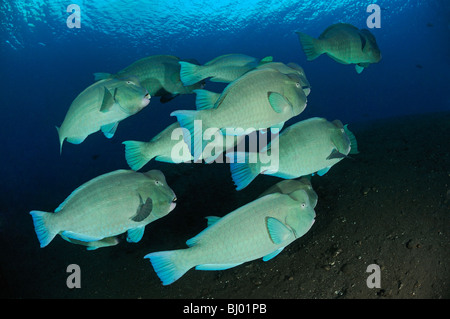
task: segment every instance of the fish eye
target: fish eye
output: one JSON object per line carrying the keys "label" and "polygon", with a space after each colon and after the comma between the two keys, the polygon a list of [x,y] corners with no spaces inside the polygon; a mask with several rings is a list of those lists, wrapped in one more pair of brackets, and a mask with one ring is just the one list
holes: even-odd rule
{"label": "fish eye", "polygon": [[129,80],[125,83],[135,85],[135,83]]}
{"label": "fish eye", "polygon": [[306,208],[306,203],[302,203],[301,206],[301,208]]}
{"label": "fish eye", "polygon": [[295,83],[295,84],[297,88],[301,88],[301,84],[298,82]]}
{"label": "fish eye", "polygon": [[156,180],[155,181],[155,185],[160,186],[162,186],[162,183],[160,181]]}

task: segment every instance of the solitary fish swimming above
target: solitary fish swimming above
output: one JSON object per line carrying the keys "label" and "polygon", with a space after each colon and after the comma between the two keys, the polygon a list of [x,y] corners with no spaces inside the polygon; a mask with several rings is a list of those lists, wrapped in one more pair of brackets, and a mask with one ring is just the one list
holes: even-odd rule
{"label": "solitary fish swimming above", "polygon": [[314,60],[323,53],[325,53],[337,62],[344,64],[355,64],[356,71],[360,73],[371,64],[381,61],[381,54],[374,36],[368,29],[359,29],[350,24],[338,23],[329,27],[316,39],[302,32],[296,32],[308,61]]}

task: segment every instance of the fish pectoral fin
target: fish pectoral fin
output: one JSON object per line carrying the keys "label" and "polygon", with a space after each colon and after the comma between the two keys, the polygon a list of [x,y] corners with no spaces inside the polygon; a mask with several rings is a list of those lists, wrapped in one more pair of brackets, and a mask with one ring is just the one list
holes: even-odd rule
{"label": "fish pectoral fin", "polygon": [[70,241],[66,238],[73,239],[85,242],[89,242],[98,241],[104,238],[102,237],[96,237],[83,234],[76,233],[71,231],[63,231],[61,234],[64,239]]}
{"label": "fish pectoral fin", "polygon": [[117,129],[119,122],[115,122],[110,124],[104,125],[101,128],[101,129],[106,138],[110,139],[111,138],[113,137]]}
{"label": "fish pectoral fin", "polygon": [[236,263],[234,264],[208,264],[198,265],[194,268],[197,270],[223,270],[235,267],[242,264],[243,263]]}
{"label": "fish pectoral fin", "polygon": [[285,225],[282,222],[275,218],[271,217],[267,217],[266,220],[266,225],[271,239],[273,243],[277,245],[281,244],[289,239],[293,234],[291,230]]}
{"label": "fish pectoral fin", "polygon": [[282,247],[263,257],[263,261],[267,261],[273,258],[279,254],[284,248],[285,247]]}
{"label": "fish pectoral fin", "polygon": [[269,102],[273,109],[276,113],[281,113],[288,108],[292,107],[292,106],[288,100],[282,95],[278,93],[274,92],[268,92],[268,98]]}
{"label": "fish pectoral fin", "polygon": [[364,69],[365,68],[361,66],[357,64],[356,63],[355,68],[357,73],[360,74]]}
{"label": "fish pectoral fin", "polygon": [[103,87],[104,90],[103,95],[103,99],[102,104],[100,108],[100,112],[105,113],[109,111],[115,103],[114,98],[107,88],[105,87]]}
{"label": "fish pectoral fin", "polygon": [[130,219],[136,222],[140,222],[146,219],[150,214],[153,208],[153,203],[151,198],[149,196],[144,203],[141,196],[139,194],[140,203],[137,209],[136,214],[132,217]]}
{"label": "fish pectoral fin", "polygon": [[127,242],[131,243],[135,243],[139,242],[142,238],[144,233],[145,227],[146,226],[139,226],[141,227],[132,228],[128,230],[127,235]]}
{"label": "fish pectoral fin", "polygon": [[342,153],[341,153],[336,149],[334,148],[330,154],[326,159],[328,160],[333,159],[340,159],[346,157],[346,155]]}

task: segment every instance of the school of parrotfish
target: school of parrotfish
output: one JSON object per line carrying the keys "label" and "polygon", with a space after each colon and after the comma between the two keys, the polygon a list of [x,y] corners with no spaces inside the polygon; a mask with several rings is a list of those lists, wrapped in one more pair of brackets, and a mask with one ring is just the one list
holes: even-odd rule
{"label": "school of parrotfish", "polygon": [[[126,161],[132,170],[117,170],[94,178],[75,189],[52,213],[34,210],[30,212],[41,248],[46,247],[57,234],[70,243],[87,246],[88,250],[117,245],[117,236],[126,232],[128,242],[137,243],[142,239],[146,225],[168,214],[175,208],[177,198],[161,171],[136,172],[153,159],[174,164],[193,161],[209,163],[227,156],[232,178],[238,191],[245,188],[260,174],[276,176],[285,179],[270,188],[254,200],[222,217],[208,216],[206,229],[186,242],[188,249],[154,252],[146,255],[164,286],[177,280],[193,267],[199,270],[223,270],[260,258],[267,261],[279,254],[285,247],[309,231],[315,221],[317,198],[308,177],[314,174],[322,175],[349,154],[358,154],[356,138],[340,120],[329,121],[316,117],[299,121],[278,133],[287,121],[304,112],[311,89],[303,68],[294,63],[273,62],[271,56],[259,59],[242,54],[226,54],[201,65],[195,60],[166,55],[150,56],[137,61],[115,74],[95,73],[95,82],[78,95],[70,106],[61,126],[57,127],[61,153],[64,140],[74,144],[81,144],[89,135],[101,130],[108,139],[114,135],[119,122],[147,107],[151,97],[159,96],[163,104],[182,94],[196,94],[196,110],[178,110],[170,114],[178,119],[149,141],[124,141]],[[296,31],[307,60],[312,60],[325,53],[341,64],[354,64],[359,74],[371,64],[379,62],[381,55],[374,36],[367,30],[360,30],[349,24],[339,23],[328,27],[317,39]],[[273,133],[271,141],[260,149],[238,148],[255,131],[262,136]],[[204,89],[207,81],[227,83],[223,92],[211,92]],[[270,156],[278,157],[269,163],[261,160]]]}

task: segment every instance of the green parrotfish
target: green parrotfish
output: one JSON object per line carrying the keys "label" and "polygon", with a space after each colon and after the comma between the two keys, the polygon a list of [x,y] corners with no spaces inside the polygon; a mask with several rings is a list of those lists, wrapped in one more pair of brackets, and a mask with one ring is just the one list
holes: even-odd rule
{"label": "green parrotfish", "polygon": [[277,156],[278,160],[266,165],[257,160],[253,160],[249,154],[243,153],[237,155],[234,163],[230,164],[231,175],[237,190],[241,190],[251,183],[257,175],[262,174],[275,176],[286,179],[291,179],[316,173],[319,175],[323,175],[334,165],[350,154],[354,154],[358,153],[357,148],[356,139],[349,129],[338,120],[330,122],[323,118],[316,117],[295,123],[282,131],[276,144],[277,148],[272,148],[272,143],[260,152],[259,156],[263,155],[270,151],[272,157]]}
{"label": "green parrotfish", "polygon": [[329,27],[316,39],[302,32],[296,32],[308,61],[314,60],[323,53],[325,53],[337,62],[344,64],[355,64],[356,71],[360,73],[371,64],[378,63],[381,59],[381,54],[375,38],[369,30],[365,29],[359,29],[352,25],[343,23],[338,23]]}
{"label": "green parrotfish", "polygon": [[[216,103],[212,104],[205,103],[197,106],[197,111],[183,110],[172,112],[171,116],[176,116],[180,126],[187,129],[188,133],[185,139],[186,143],[190,146],[190,150],[196,160],[201,156],[204,145],[202,136],[197,135],[205,130],[218,130],[224,135],[247,135],[255,131],[271,128],[278,129],[283,126],[285,121],[300,114],[305,108],[307,103],[307,98],[303,90],[300,75],[295,73],[285,74],[275,69],[268,68],[252,70],[228,85],[219,97],[200,99]],[[196,90],[197,95],[201,94],[205,95],[207,91],[203,90]]]}
{"label": "green parrotfish", "polygon": [[159,96],[161,102],[165,103],[182,94],[191,94],[194,89],[203,88],[204,82],[200,80],[185,86],[180,79],[180,66],[179,62],[184,61],[189,61],[195,66],[197,62],[193,59],[183,60],[175,56],[167,55],[154,55],[143,58],[133,63],[116,74],[102,73],[95,73],[94,75],[96,80],[108,78],[119,78],[133,76],[137,78],[141,84],[149,93],[153,97]]}
{"label": "green parrotfish", "polygon": [[111,138],[114,134],[120,121],[138,112],[148,105],[151,97],[135,78],[128,78],[126,79],[107,79],[99,81],[91,85],[78,95],[72,103],[67,113],[61,126],[57,128],[60,144],[60,153],[62,150],[62,146],[65,139],[69,142],[75,144],[80,144],[91,134],[101,130],[107,138]]}
{"label": "green parrotfish", "polygon": [[[284,248],[309,231],[313,224],[316,216],[314,209],[317,200],[317,196],[308,182],[292,181],[289,186],[284,183],[265,192],[262,196],[222,217],[208,216],[208,227],[197,235],[186,242],[189,248],[176,250],[150,253],[144,257],[149,259],[156,273],[161,280],[163,285],[168,285],[177,280],[193,267],[198,270],[222,270],[232,268],[246,262],[261,258],[266,262],[278,255]],[[313,199],[309,195],[313,193]]]}
{"label": "green parrotfish", "polygon": [[180,73],[182,82],[186,85],[191,85],[195,83],[208,78],[212,82],[218,82],[229,83],[235,80],[247,72],[255,68],[259,65],[273,61],[271,56],[266,57],[261,60],[244,54],[227,54],[215,58],[203,65],[198,65],[184,61],[180,61],[181,68]]}
{"label": "green parrotfish", "polygon": [[88,250],[117,244],[115,236],[127,232],[127,242],[138,242],[142,238],[146,225],[166,215],[174,209],[176,204],[176,195],[168,185],[162,172],[156,170],[140,173],[128,170],[117,170],[97,177],[80,186],[55,209],[54,213],[39,211],[30,211],[41,248],[47,246],[57,234],[71,243],[86,245]]}

